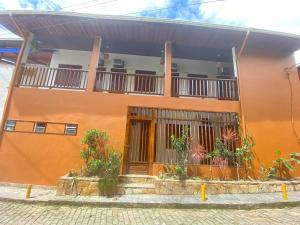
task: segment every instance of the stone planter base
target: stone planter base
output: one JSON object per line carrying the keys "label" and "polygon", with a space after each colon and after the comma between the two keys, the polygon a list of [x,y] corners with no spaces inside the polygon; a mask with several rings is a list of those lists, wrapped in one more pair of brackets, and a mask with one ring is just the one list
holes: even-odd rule
{"label": "stone planter base", "polygon": [[101,193],[98,187],[98,184],[99,178],[95,177],[70,177],[66,175],[62,177],[61,177],[58,184],[56,194],[59,195],[77,195],[88,196],[101,195]]}
{"label": "stone planter base", "polygon": [[[120,178],[120,183],[115,193],[122,194],[148,194],[171,195],[190,195],[199,194],[202,183],[206,185],[207,194],[234,194],[265,193],[280,192],[282,183],[286,183],[288,191],[300,191],[300,180],[288,181],[265,181],[267,182],[259,181],[215,181],[193,180],[183,180],[161,179],[156,177],[140,175],[122,175]],[[60,178],[57,188],[57,195],[71,195],[92,196],[103,195],[99,190],[98,185],[99,178],[95,177],[68,177],[67,175]]]}
{"label": "stone planter base", "polygon": [[260,193],[264,193],[281,192],[281,186],[284,182],[287,185],[287,191],[300,191],[300,181],[289,181],[283,182],[279,181],[265,181],[267,182],[259,181],[203,181],[187,180],[183,181],[173,180],[162,180],[156,179],[155,183],[156,189],[156,194],[167,195],[191,195],[200,193],[200,189],[202,184],[206,184],[206,194],[239,194]]}

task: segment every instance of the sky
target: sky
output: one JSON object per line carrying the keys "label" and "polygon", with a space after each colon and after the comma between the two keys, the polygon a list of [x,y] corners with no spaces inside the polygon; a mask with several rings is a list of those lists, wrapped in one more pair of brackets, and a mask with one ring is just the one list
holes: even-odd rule
{"label": "sky", "polygon": [[[98,14],[113,15],[117,15],[140,16],[195,21],[206,23],[222,24],[271,30],[296,34],[300,35],[300,0],[0,0],[0,10],[43,10],[66,11]],[[13,37],[2,27],[0,27],[0,37]],[[300,50],[296,54],[296,61],[300,63]]]}

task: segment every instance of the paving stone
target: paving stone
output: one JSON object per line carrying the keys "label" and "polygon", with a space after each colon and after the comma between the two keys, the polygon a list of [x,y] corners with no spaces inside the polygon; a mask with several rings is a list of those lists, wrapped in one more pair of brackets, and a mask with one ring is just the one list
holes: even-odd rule
{"label": "paving stone", "polygon": [[283,224],[287,225],[291,224],[299,224],[300,218],[300,207],[296,207],[279,209],[266,209],[244,210],[220,209],[171,209],[153,208],[149,209],[131,208],[105,208],[82,206],[78,207],[72,206],[54,206],[35,204],[35,205],[23,203],[9,202],[0,201],[0,224],[50,224],[103,224],[120,224],[159,225],[179,224],[184,225],[197,224]]}

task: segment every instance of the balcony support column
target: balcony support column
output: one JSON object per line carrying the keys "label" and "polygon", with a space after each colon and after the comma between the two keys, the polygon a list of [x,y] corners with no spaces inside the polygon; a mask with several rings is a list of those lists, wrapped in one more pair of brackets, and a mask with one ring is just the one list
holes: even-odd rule
{"label": "balcony support column", "polygon": [[250,30],[249,29],[245,35],[242,45],[235,60],[236,61],[237,77],[237,81],[239,89],[239,96],[240,106],[241,124],[242,132],[244,136],[247,134],[247,128],[245,116],[245,111],[244,107],[245,103],[244,104],[243,87],[241,75],[240,63],[240,59],[248,42],[248,39],[250,34]]}
{"label": "balcony support column", "polygon": [[9,105],[11,101],[11,97],[13,93],[14,87],[16,86],[16,82],[20,79],[19,78],[21,71],[21,66],[27,62],[28,54],[29,56],[31,44],[34,36],[32,33],[26,33],[23,38],[24,38],[20,49],[18,55],[15,65],[15,66],[10,82],[8,89],[6,100],[4,105],[3,112],[1,120],[0,139],[0,141],[2,140],[2,136],[5,122],[7,119],[9,109]]}
{"label": "balcony support column", "polygon": [[172,73],[171,69],[172,59],[172,45],[170,41],[166,41],[168,42],[165,42],[165,69],[164,67],[165,75],[165,85],[164,96],[169,97],[171,97],[171,88],[172,76],[171,78]]}
{"label": "balcony support column", "polygon": [[100,55],[100,51],[102,40],[103,39],[99,36],[96,36],[94,40],[92,52],[90,63],[88,76],[87,91],[93,91],[96,78],[96,70],[98,66],[99,57]]}

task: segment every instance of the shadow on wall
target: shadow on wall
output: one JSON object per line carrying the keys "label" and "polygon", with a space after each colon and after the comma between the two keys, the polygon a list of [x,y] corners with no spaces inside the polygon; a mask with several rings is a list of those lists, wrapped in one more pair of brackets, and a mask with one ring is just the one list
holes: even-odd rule
{"label": "shadow on wall", "polygon": [[[21,182],[39,184],[49,184],[53,185],[57,183],[57,178],[67,173],[71,169],[76,169],[81,167],[80,152],[80,143],[75,136],[70,136],[46,134],[13,133],[4,133],[5,137],[5,142],[2,142],[0,148],[0,172],[0,180],[11,182]],[[21,145],[16,141],[21,135],[26,135],[26,141],[22,141]]]}
{"label": "shadow on wall", "polygon": [[[7,163],[11,164],[10,165],[10,171],[8,170],[0,170],[0,171],[4,174],[0,175],[2,177],[8,178],[7,180],[14,182],[21,182],[20,178],[26,182],[31,181],[36,182],[36,177],[38,177],[38,180],[42,183],[57,183],[56,179],[54,179],[50,178],[47,174],[42,171],[40,165],[37,165],[37,163],[41,163],[41,161],[35,161],[24,152],[16,145],[14,140],[10,140],[7,136],[7,140],[12,147],[12,148],[9,149],[14,149],[15,152],[19,155],[20,161],[15,157],[14,158],[14,162],[11,161]],[[2,149],[2,157],[5,156],[3,153],[4,150],[1,147],[0,149]],[[20,172],[24,174],[21,176],[18,174],[14,174],[16,173],[20,173]],[[19,167],[23,162],[23,169]],[[43,159],[47,161],[47,158]],[[34,173],[31,173],[33,169]],[[16,178],[16,180],[13,179]],[[37,174],[35,175],[32,174]]]}
{"label": "shadow on wall", "polygon": [[[295,63],[293,55],[285,56],[287,55],[280,55],[273,53],[264,53],[257,51],[247,49],[244,55],[241,57],[239,65],[240,69],[241,85],[245,110],[245,114],[247,122],[272,121],[290,121],[291,107],[290,87],[285,70],[285,68],[291,66]],[[294,67],[290,72],[290,78],[291,80],[293,93],[294,119],[300,123],[300,84],[296,69]]]}

